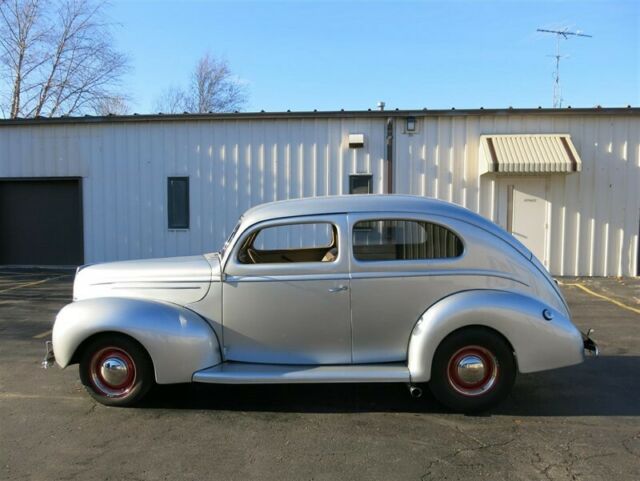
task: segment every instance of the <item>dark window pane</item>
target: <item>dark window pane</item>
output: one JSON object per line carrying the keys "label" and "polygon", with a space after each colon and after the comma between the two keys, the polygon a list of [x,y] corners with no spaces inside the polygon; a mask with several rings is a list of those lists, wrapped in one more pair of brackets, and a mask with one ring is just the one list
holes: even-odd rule
{"label": "dark window pane", "polygon": [[168,229],[185,229],[189,228],[189,177],[168,177]]}
{"label": "dark window pane", "polygon": [[370,261],[381,260],[409,260],[455,258],[462,254],[463,246],[461,241],[455,234],[445,227],[427,222],[404,220],[381,220],[377,221],[365,221],[356,223],[353,230],[353,243],[354,257],[359,260]]}
{"label": "dark window pane", "polygon": [[349,178],[350,185],[349,186],[349,194],[372,194],[372,175],[351,175]]}

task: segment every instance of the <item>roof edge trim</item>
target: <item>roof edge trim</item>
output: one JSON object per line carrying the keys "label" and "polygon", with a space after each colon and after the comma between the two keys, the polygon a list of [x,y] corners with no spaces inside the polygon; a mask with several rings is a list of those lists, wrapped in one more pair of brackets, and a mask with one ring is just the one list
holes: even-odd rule
{"label": "roof edge trim", "polygon": [[232,121],[251,120],[275,120],[319,118],[364,118],[415,117],[479,116],[542,115],[574,116],[579,115],[619,115],[623,116],[634,115],[640,115],[640,107],[628,107],[564,108],[560,109],[548,108],[464,109],[449,109],[391,110],[387,111],[371,110],[361,110],[277,112],[249,112],[186,114],[138,114],[118,116],[114,115],[104,116],[55,117],[51,118],[42,117],[34,118],[0,119],[0,126],[45,125],[87,123],[91,124],[112,123],[143,122],[215,121],[222,120]]}

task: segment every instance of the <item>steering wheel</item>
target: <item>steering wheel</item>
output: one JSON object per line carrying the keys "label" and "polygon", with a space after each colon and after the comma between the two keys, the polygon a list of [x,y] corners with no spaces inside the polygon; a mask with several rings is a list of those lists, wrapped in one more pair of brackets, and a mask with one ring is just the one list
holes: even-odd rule
{"label": "steering wheel", "polygon": [[246,251],[249,257],[253,264],[257,264],[258,263],[257,258],[257,254],[253,248],[248,248],[247,251]]}

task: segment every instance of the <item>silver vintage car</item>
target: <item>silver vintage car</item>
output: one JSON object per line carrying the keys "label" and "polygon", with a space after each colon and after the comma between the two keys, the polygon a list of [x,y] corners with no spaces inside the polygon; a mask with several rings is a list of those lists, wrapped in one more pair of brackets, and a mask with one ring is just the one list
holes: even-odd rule
{"label": "silver vintage car", "polygon": [[513,386],[516,374],[546,370],[581,363],[586,351],[597,353],[595,343],[572,324],[569,309],[554,280],[529,250],[498,226],[461,206],[422,197],[394,195],[352,195],[273,202],[250,209],[243,215],[220,252],[195,256],[108,263],[79,267],[74,284],[74,302],[63,308],[57,316],[45,365],[55,362],[62,368],[78,362],[81,380],[92,397],[104,404],[123,407],[139,401],[153,385],[190,382],[231,384],[397,382],[408,384],[410,393],[418,398],[427,383],[435,398],[454,411],[466,412],[488,410],[505,397]]}

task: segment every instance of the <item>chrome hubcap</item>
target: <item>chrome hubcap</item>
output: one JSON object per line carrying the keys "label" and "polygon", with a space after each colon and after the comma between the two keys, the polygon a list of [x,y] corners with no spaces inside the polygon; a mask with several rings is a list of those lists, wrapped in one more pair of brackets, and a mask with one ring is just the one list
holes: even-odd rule
{"label": "chrome hubcap", "polygon": [[126,351],[117,347],[107,347],[96,352],[93,356],[91,363],[90,380],[95,391],[105,396],[115,398],[124,396],[128,394],[135,383],[136,377],[136,368],[132,358]]}
{"label": "chrome hubcap", "polygon": [[126,381],[128,374],[128,368],[126,362],[117,357],[107,357],[102,363],[100,370],[101,376],[105,382],[112,386],[120,386]]}
{"label": "chrome hubcap", "polygon": [[467,346],[460,349],[451,356],[447,368],[448,381],[451,387],[460,394],[471,397],[481,395],[489,391],[495,386],[499,373],[499,364],[494,354],[487,349],[481,346]]}
{"label": "chrome hubcap", "polygon": [[474,384],[480,382],[485,376],[485,366],[482,358],[476,355],[465,355],[458,361],[457,370],[458,377],[464,382],[470,384]]}

